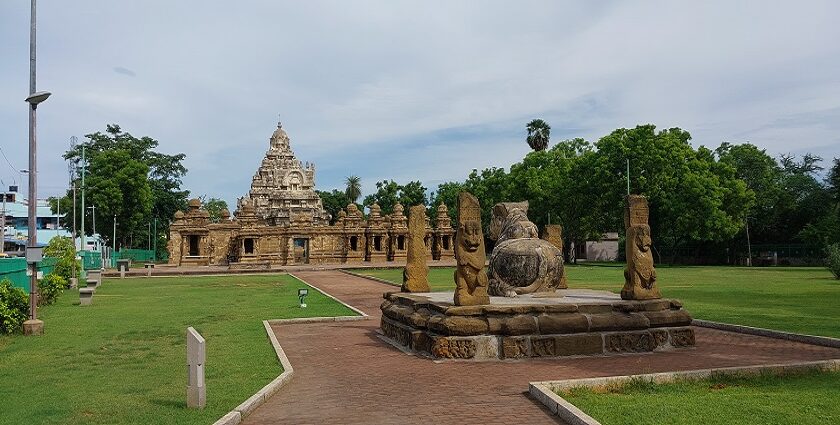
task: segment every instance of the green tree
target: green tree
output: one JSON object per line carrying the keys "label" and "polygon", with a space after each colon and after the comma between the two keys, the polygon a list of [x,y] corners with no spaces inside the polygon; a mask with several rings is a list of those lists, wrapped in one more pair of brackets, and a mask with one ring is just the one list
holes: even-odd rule
{"label": "green tree", "polygon": [[[385,180],[376,183],[376,192],[366,197],[363,202],[366,207],[377,203],[380,207],[383,215],[392,213],[394,207],[400,200],[400,193],[402,186],[392,180]],[[404,205],[404,207],[408,207],[411,205]]]}
{"label": "green tree", "polygon": [[355,203],[361,195],[361,181],[360,177],[353,175],[346,178],[346,184],[345,193],[346,197],[351,201],[349,202]]}
{"label": "green tree", "polygon": [[535,151],[542,151],[546,149],[549,143],[550,131],[550,127],[543,119],[535,119],[526,124],[527,136],[526,141],[531,148]]}
{"label": "green tree", "polygon": [[469,192],[476,196],[479,201],[482,211],[482,226],[485,231],[485,238],[488,248],[493,245],[489,238],[489,225],[492,214],[491,213],[492,208],[496,203],[511,200],[510,192],[509,188],[510,184],[508,175],[503,168],[492,167],[483,170],[479,173],[476,169],[472,170],[463,186],[464,190]]}
{"label": "green tree", "polygon": [[753,196],[743,181],[736,176],[734,167],[726,163],[716,161],[713,152],[703,147],[694,150],[690,144],[691,135],[678,127],[657,132],[654,125],[642,125],[632,129],[618,129],[596,142],[597,156],[592,163],[592,184],[589,189],[600,195],[593,207],[599,209],[606,219],[606,224],[613,229],[623,229],[624,197],[626,193],[625,176],[626,160],[630,162],[631,193],[647,195],[650,207],[650,222],[656,246],[674,249],[688,242],[722,241],[731,239],[743,226],[745,217],[753,201]]}
{"label": "green tree", "polygon": [[213,223],[219,223],[222,218],[222,211],[228,209],[228,205],[224,200],[212,197],[206,200],[205,197],[201,197],[202,204],[203,208],[207,211],[210,216],[210,221]]}
{"label": "green tree", "polygon": [[406,208],[417,205],[427,205],[426,193],[426,189],[420,181],[412,181],[404,185],[400,186],[399,197],[399,202]]}
{"label": "green tree", "polygon": [[331,191],[316,191],[320,198],[321,198],[324,209],[331,215],[331,224],[335,223],[340,211],[348,205],[350,201],[344,192],[334,189]]}
{"label": "green tree", "polygon": [[[747,213],[749,224],[750,238],[753,243],[776,243],[780,230],[776,228],[778,211],[777,206],[781,192],[780,181],[782,174],[781,170],[776,161],[763,150],[754,145],[747,143],[735,145],[725,142],[715,150],[719,161],[733,167],[738,178],[742,179],[748,188],[754,195],[755,201]],[[745,234],[742,239],[746,239]]]}
{"label": "green tree", "polygon": [[71,238],[63,237],[53,237],[44,249],[44,256],[47,257],[57,258],[58,260],[54,268],[53,273],[68,281],[77,275],[81,269],[81,262],[76,259],[76,252],[75,245]]}
{"label": "green tree", "polygon": [[432,217],[436,217],[436,209],[441,204],[445,204],[449,215],[453,223],[457,223],[457,204],[458,194],[465,189],[464,188],[463,184],[458,182],[446,182],[438,185],[437,191],[432,193],[430,197],[429,207],[427,210],[427,216]]}
{"label": "green tree", "polygon": [[599,237],[604,229],[604,219],[598,210],[592,207],[596,202],[595,192],[590,189],[589,174],[596,155],[591,144],[582,139],[574,139],[561,142],[548,150],[531,152],[519,163],[512,165],[510,173],[509,196],[512,201],[529,200],[529,218],[541,228],[548,223],[563,225],[565,255],[569,257],[570,242],[583,243],[586,239]]}
{"label": "green tree", "polygon": [[[98,231],[107,239],[111,232],[103,231],[113,221],[113,213],[117,214],[118,239],[122,240],[124,246],[146,247],[149,229],[157,227],[158,249],[165,250],[165,241],[169,225],[176,211],[186,209],[188,191],[181,190],[182,178],[187,170],[182,164],[185,154],[168,155],[156,151],[159,142],[149,137],[136,137],[124,131],[117,125],[107,125],[105,133],[97,132],[86,135],[87,141],[73,147],[63,155],[76,165],[75,182],[77,188],[81,189],[80,172],[81,153],[83,145],[89,165],[86,178],[88,205],[96,205]],[[107,204],[121,199],[140,210],[128,212],[126,207]],[[129,168],[123,171],[107,163],[114,159]],[[140,179],[140,173],[144,170],[142,181],[120,182],[122,178]],[[86,222],[86,232],[92,232],[90,214]],[[106,170],[120,171],[119,174],[106,175]],[[99,199],[91,198],[97,190]],[[72,192],[68,192],[67,198],[72,197]],[[149,225],[156,220],[157,226]],[[79,201],[76,208],[82,208]]]}

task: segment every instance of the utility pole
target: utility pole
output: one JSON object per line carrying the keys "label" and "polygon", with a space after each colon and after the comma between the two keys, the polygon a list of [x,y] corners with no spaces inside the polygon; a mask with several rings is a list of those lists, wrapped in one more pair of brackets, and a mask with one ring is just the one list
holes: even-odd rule
{"label": "utility pole", "polygon": [[153,256],[153,262],[156,262],[157,242],[158,237],[157,236],[157,219],[155,216],[154,221],[154,235]]}
{"label": "utility pole", "polygon": [[151,250],[151,222],[149,222],[148,225],[148,237],[147,250]]}
{"label": "utility pole", "polygon": [[81,171],[81,229],[80,250],[86,250],[85,218],[85,177],[87,165],[85,161],[85,146],[83,143],[82,148]]}
{"label": "utility pole", "polygon": [[626,177],[627,195],[630,195],[630,165],[629,158],[627,158],[626,161]]}
{"label": "utility pole", "polygon": [[117,218],[116,214],[114,214],[113,219],[113,229],[112,248],[112,265],[116,264],[114,260],[113,259],[116,258],[116,234]]}
{"label": "utility pole", "polygon": [[2,217],[0,217],[0,225],[2,225],[2,250],[0,250],[0,253],[5,252],[5,247],[6,225],[5,219],[6,217],[6,193],[7,187],[5,183],[1,179],[0,182],[3,186],[2,214]]}
{"label": "utility pole", "polygon": [[747,266],[751,268],[751,248],[749,230],[748,222],[748,218],[745,219],[746,232],[748,249]]}
{"label": "utility pole", "polygon": [[40,254],[37,248],[37,148],[36,113],[37,105],[45,100],[50,96],[50,92],[36,92],[36,0],[31,0],[30,29],[30,73],[29,96],[25,99],[29,106],[29,185],[27,262],[31,270],[30,283],[30,311],[29,320],[25,321],[23,325],[25,335],[38,335],[43,334],[44,322],[37,319],[37,308],[38,288],[37,265],[40,260]]}
{"label": "utility pole", "polygon": [[92,210],[92,229],[94,237],[96,235],[95,218],[95,209],[96,207],[97,206],[93,205],[87,208],[93,209]]}

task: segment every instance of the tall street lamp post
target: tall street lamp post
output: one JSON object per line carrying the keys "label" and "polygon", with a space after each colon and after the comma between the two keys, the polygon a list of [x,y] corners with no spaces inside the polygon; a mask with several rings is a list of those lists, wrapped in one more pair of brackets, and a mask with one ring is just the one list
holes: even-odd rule
{"label": "tall street lamp post", "polygon": [[29,96],[25,99],[29,106],[29,170],[28,230],[27,259],[30,269],[30,317],[23,325],[25,335],[43,335],[44,327],[43,321],[37,319],[37,306],[38,288],[37,263],[40,262],[41,253],[37,245],[37,154],[36,131],[36,110],[38,105],[50,96],[49,92],[36,92],[36,0],[31,0],[30,47],[30,79]]}

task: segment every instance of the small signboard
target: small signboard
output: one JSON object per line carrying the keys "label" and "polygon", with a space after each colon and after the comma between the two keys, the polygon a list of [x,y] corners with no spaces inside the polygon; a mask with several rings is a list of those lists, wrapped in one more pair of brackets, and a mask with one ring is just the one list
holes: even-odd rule
{"label": "small signboard", "polygon": [[35,247],[27,246],[26,249],[26,259],[27,263],[37,263],[43,261],[43,247]]}
{"label": "small signboard", "polygon": [[301,288],[298,290],[298,294],[300,302],[300,307],[302,308],[306,308],[307,306],[305,302],[305,298],[308,294],[308,289],[306,288]]}

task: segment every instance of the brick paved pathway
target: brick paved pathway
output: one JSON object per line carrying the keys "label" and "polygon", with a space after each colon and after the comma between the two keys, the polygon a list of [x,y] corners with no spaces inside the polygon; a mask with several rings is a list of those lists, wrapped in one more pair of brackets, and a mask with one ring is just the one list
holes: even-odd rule
{"label": "brick paved pathway", "polygon": [[537,381],[630,374],[840,358],[840,350],[773,339],[696,328],[697,348],[672,352],[609,357],[497,362],[438,362],[405,354],[377,338],[381,295],[394,287],[334,271],[311,271],[297,273],[300,278],[371,315],[371,320],[339,323],[276,325],[273,329],[295,369],[294,379],[247,418],[244,424],[478,424],[485,425],[518,423],[529,424],[558,423],[542,405],[527,396],[528,382]]}

